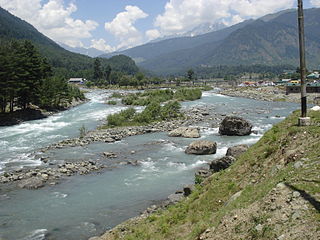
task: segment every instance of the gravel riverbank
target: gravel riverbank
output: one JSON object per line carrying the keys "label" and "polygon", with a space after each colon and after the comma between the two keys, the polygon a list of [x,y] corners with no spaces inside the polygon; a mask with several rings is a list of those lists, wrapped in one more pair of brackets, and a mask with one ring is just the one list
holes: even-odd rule
{"label": "gravel riverbank", "polygon": [[[299,103],[301,97],[300,93],[293,93],[286,95],[286,92],[284,87],[272,86],[268,86],[264,87],[238,87],[226,88],[220,91],[220,94],[229,96],[234,97],[241,97],[253,99],[257,100],[270,101],[281,101]],[[320,93],[308,93],[308,103],[315,104],[317,104],[320,100]]]}

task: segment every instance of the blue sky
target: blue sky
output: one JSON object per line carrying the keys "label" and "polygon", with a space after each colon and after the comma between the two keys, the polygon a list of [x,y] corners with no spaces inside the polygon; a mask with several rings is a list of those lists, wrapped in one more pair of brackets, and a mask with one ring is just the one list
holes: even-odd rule
{"label": "blue sky", "polygon": [[[296,7],[298,1],[294,0],[34,0],[33,0],[0,0],[0,6],[6,9],[10,12],[35,26],[39,31],[57,42],[63,43],[73,47],[94,47],[100,50],[107,52],[133,47],[157,38],[171,35],[182,34],[189,31],[201,24],[207,24],[222,23],[226,25],[231,25],[250,18],[256,18],[285,9]],[[320,0],[304,0],[304,4],[305,8],[316,7],[320,7]]]}

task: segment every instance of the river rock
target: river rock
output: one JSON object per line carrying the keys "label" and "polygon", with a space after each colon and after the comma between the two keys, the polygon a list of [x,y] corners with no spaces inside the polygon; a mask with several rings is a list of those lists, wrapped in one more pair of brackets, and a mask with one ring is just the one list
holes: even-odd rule
{"label": "river rock", "polygon": [[226,156],[212,161],[210,164],[210,169],[214,171],[214,172],[218,172],[229,167],[236,159],[234,157],[230,156]]}
{"label": "river rock", "polygon": [[191,143],[187,148],[185,151],[185,153],[189,154],[202,155],[215,154],[217,149],[217,145],[216,142],[209,141],[203,140],[199,140],[201,141],[196,141]]}
{"label": "river rock", "polygon": [[184,199],[184,194],[182,193],[177,193],[169,195],[167,199],[168,205],[174,204],[178,202],[179,202]]}
{"label": "river rock", "polygon": [[31,189],[36,189],[40,188],[44,186],[44,180],[39,177],[30,177],[32,178],[25,179],[21,181],[18,185],[18,187],[22,188]]}
{"label": "river rock", "polygon": [[103,155],[108,158],[117,158],[117,155],[115,153],[111,152],[104,152]]}
{"label": "river rock", "polygon": [[226,155],[227,156],[231,156],[236,158],[243,153],[247,151],[249,147],[247,145],[243,144],[242,145],[238,145],[234,146],[228,148]]}
{"label": "river rock", "polygon": [[228,116],[224,118],[224,119],[221,123],[219,128],[219,132],[221,135],[236,136],[242,136],[249,135],[251,134],[252,124],[246,120],[240,117],[232,116]]}
{"label": "river rock", "polygon": [[172,131],[167,135],[170,137],[177,137],[194,138],[199,138],[200,136],[199,130],[198,128],[188,127],[180,127]]}
{"label": "river rock", "polygon": [[185,185],[183,188],[183,193],[185,197],[189,196],[194,190],[195,188],[196,187],[192,184],[188,184],[190,185]]}

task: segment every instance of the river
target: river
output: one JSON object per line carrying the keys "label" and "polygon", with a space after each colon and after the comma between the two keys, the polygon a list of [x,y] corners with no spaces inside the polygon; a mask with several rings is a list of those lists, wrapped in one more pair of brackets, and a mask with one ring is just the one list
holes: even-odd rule
{"label": "river", "polygon": [[[72,240],[83,240],[102,233],[123,221],[138,214],[149,206],[162,200],[185,184],[194,183],[194,171],[208,162],[225,154],[228,147],[238,144],[253,144],[274,124],[285,118],[289,114],[300,106],[296,104],[281,102],[275,103],[223,96],[212,92],[205,92],[201,100],[183,103],[183,107],[187,108],[195,106],[210,106],[218,113],[239,115],[251,121],[257,133],[242,137],[233,137],[219,136],[217,128],[213,128],[209,123],[202,123],[201,139],[212,140],[218,143],[218,154],[206,156],[191,156],[184,153],[186,147],[193,139],[173,138],[167,137],[166,133],[155,133],[137,136],[133,136],[111,144],[101,143],[93,143],[83,147],[75,147],[53,150],[48,153],[49,159],[58,161],[84,159],[91,159],[104,161],[102,153],[108,151],[117,153],[118,157],[115,162],[137,160],[142,164],[138,166],[132,166],[115,164],[115,168],[84,176],[74,176],[68,178],[58,185],[45,187],[38,190],[25,190],[18,189],[7,192],[1,191],[0,185],[0,239],[17,240],[40,240],[44,239],[53,240],[63,239]],[[54,115],[45,119],[26,122],[19,125],[7,127],[0,127],[0,171],[4,171],[41,165],[37,152],[40,149],[63,139],[79,136],[79,129],[82,125],[89,130],[96,128],[107,115],[119,111],[125,107],[108,105],[104,104],[105,97],[111,94],[110,92],[94,91],[86,95],[91,101],[74,108]]]}

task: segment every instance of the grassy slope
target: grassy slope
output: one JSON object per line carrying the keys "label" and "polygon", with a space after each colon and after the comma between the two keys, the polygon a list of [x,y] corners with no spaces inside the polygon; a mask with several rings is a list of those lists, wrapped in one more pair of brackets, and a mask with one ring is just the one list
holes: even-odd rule
{"label": "grassy slope", "polygon": [[[198,186],[196,191],[184,201],[166,210],[162,210],[144,219],[136,220],[130,220],[100,238],[104,240],[119,239],[251,239],[275,239],[279,236],[285,234],[283,239],[320,239],[320,183],[320,112],[308,112],[313,122],[313,126],[307,127],[300,127],[296,126],[299,113],[295,112],[284,121],[275,126],[264,135],[260,141],[253,146],[236,161],[229,169],[212,175],[203,186]],[[294,190],[300,193],[300,197],[292,198]],[[303,167],[297,168],[293,166],[300,160]],[[242,191],[238,198],[230,198],[240,191]],[[262,226],[260,230],[256,228],[258,224]]]}

